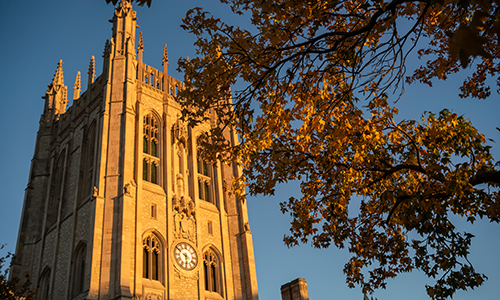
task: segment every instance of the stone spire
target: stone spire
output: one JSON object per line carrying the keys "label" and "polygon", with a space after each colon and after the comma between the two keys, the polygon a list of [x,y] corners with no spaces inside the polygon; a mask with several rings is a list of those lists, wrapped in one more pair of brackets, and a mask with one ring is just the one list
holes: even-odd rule
{"label": "stone spire", "polygon": [[165,63],[168,64],[168,55],[167,46],[165,43],[164,48],[163,54],[163,58],[162,61],[164,65]]}
{"label": "stone spire", "polygon": [[143,51],[144,47],[143,42],[143,37],[142,32],[141,30],[139,37],[138,48],[137,46],[138,51]]}
{"label": "stone spire", "polygon": [[64,85],[63,69],[62,68],[63,63],[62,60],[59,60],[57,68],[54,76],[52,81],[52,85]]}
{"label": "stone spire", "polygon": [[88,78],[88,85],[92,84],[93,83],[96,76],[95,73],[95,57],[93,56],[92,55],[91,59],[88,72],[89,77]]}
{"label": "stone spire", "polygon": [[79,70],[77,73],[77,74],[74,86],[73,88],[74,90],[73,100],[75,100],[79,98],[80,97],[81,89],[81,75]]}
{"label": "stone spire", "polygon": [[139,79],[144,80],[143,71],[144,67],[143,66],[143,53],[144,51],[142,30],[139,34],[139,40],[137,49],[138,55],[138,78],[141,78]]}
{"label": "stone spire", "polygon": [[[132,5],[130,0],[122,0],[115,8],[115,13],[113,19],[113,37],[115,44],[114,51],[116,51],[115,55],[125,55],[126,52],[133,54],[135,50],[134,44],[135,42],[136,16],[136,12],[133,10]],[[130,43],[129,47],[127,45]]]}
{"label": "stone spire", "polygon": [[109,55],[110,53],[111,47],[109,39],[107,40],[106,40],[103,53],[103,57],[105,57]]}
{"label": "stone spire", "polygon": [[164,85],[166,88],[166,79],[168,71],[168,57],[167,46],[165,43],[164,48],[162,62],[163,68],[163,72],[165,76],[164,77]]}
{"label": "stone spire", "polygon": [[44,110],[45,120],[47,124],[51,124],[52,120],[58,119],[58,115],[65,112],[68,100],[67,99],[67,88],[64,84],[64,79],[62,67],[63,63],[61,59],[59,62],[54,76],[52,82],[48,85],[46,94],[43,98],[45,99],[45,106]]}
{"label": "stone spire", "polygon": [[106,74],[109,67],[109,60],[111,52],[111,44],[109,40],[110,39],[106,40],[103,53],[103,65],[102,74]]}

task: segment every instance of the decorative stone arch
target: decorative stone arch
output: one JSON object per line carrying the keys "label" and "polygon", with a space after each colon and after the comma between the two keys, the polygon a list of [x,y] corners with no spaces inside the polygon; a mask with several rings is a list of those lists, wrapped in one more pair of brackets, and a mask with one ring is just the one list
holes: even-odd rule
{"label": "decorative stone arch", "polygon": [[164,247],[165,249],[166,247],[166,240],[165,238],[156,228],[152,227],[145,230],[144,231],[142,237],[143,238],[150,234],[153,234],[157,236]]}
{"label": "decorative stone arch", "polygon": [[220,258],[222,258],[222,254],[218,248],[217,247],[217,246],[212,243],[207,243],[202,249],[202,253],[210,249],[215,252],[216,255]]}
{"label": "decorative stone arch", "polygon": [[37,299],[40,300],[47,300],[51,298],[50,295],[50,284],[51,270],[49,267],[45,267],[41,273],[38,281],[37,288]]}
{"label": "decorative stone arch", "polygon": [[162,235],[155,229],[145,231],[142,237],[142,252],[143,254],[142,258],[143,280],[148,280],[157,281],[164,284],[165,278],[165,265],[166,241]]}
{"label": "decorative stone arch", "polygon": [[215,181],[217,172],[213,165],[202,159],[200,155],[201,149],[202,149],[199,142],[200,137],[204,131],[200,130],[194,133],[195,140],[196,158],[194,162],[194,171],[196,172],[197,176],[198,193],[196,194],[196,198],[213,204],[218,206],[218,200],[216,196],[215,185]]}
{"label": "decorative stone arch", "polygon": [[159,130],[160,132],[163,127],[163,120],[162,115],[155,110],[156,109],[150,108],[146,108],[143,113],[143,117],[149,114],[153,115],[156,119],[158,122],[159,126]]}
{"label": "decorative stone arch", "polygon": [[161,116],[153,109],[147,109],[142,116],[143,128],[143,137],[142,158],[143,164],[142,177],[143,181],[147,181],[156,184],[161,185],[162,179],[161,165],[162,149],[162,132],[163,124]]}
{"label": "decorative stone arch", "polygon": [[204,284],[203,285],[205,291],[212,293],[216,293],[222,296],[224,294],[223,273],[223,257],[221,252],[212,244],[208,244],[203,248],[202,255],[202,262],[203,266],[202,268],[203,276],[202,276]]}

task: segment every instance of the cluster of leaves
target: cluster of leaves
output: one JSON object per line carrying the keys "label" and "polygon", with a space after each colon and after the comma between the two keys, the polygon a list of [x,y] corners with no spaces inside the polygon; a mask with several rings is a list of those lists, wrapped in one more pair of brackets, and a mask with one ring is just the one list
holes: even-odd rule
{"label": "cluster of leaves", "polygon": [[[344,270],[349,286],[362,285],[364,293],[385,287],[387,279],[417,269],[437,281],[426,289],[430,297],[437,299],[450,297],[459,289],[469,289],[481,285],[486,277],[476,272],[468,258],[472,234],[458,232],[448,217],[452,214],[461,215],[471,223],[478,217],[500,222],[500,207],[498,189],[500,182],[500,168],[491,155],[484,137],[464,118],[444,109],[439,114],[425,113],[420,121],[406,120],[396,122],[397,108],[389,103],[387,93],[402,87],[403,81],[432,84],[432,78],[446,79],[448,75],[459,71],[473,59],[476,72],[463,83],[462,95],[483,98],[491,93],[485,83],[487,78],[499,74],[499,1],[402,0],[380,1],[220,0],[229,5],[234,13],[250,18],[254,28],[242,28],[225,23],[198,7],[187,12],[183,27],[197,36],[197,58],[179,61],[180,70],[184,71],[188,88],[180,94],[185,105],[184,116],[194,125],[206,121],[215,113],[220,123],[204,136],[205,155],[210,159],[236,160],[244,167],[243,177],[235,179],[241,195],[246,187],[251,194],[273,194],[276,185],[296,180],[301,182],[301,198],[291,198],[281,204],[282,211],[292,216],[291,233],[283,239],[288,246],[310,242],[316,247],[347,247],[353,255]],[[419,45],[419,40],[425,40],[424,47],[416,52],[431,59],[406,79],[406,59]],[[225,127],[234,128],[242,141],[239,145],[232,147]],[[231,92],[231,85],[245,83],[242,89]],[[348,209],[360,201],[359,208]]]}
{"label": "cluster of leaves", "polygon": [[[150,7],[152,2],[152,0],[133,0],[133,2],[136,2],[139,6],[143,6],[143,5],[147,4],[148,7]],[[119,2],[117,1],[124,1],[122,0],[106,0],[106,2],[107,4],[112,3],[114,5],[115,5]],[[124,0],[129,2],[132,0]]]}
{"label": "cluster of leaves", "polygon": [[[485,83],[488,76],[495,77],[500,67],[498,60],[500,53],[500,42],[499,1],[485,1],[481,0],[467,1],[438,1],[443,5],[437,10],[429,11],[428,23],[422,29],[422,36],[429,39],[429,46],[418,51],[419,59],[429,55],[432,59],[415,71],[413,75],[406,80],[411,83],[416,80],[431,85],[432,78],[446,79],[449,74],[459,72],[459,68],[456,62],[458,58],[462,67],[468,66],[472,57],[479,56],[483,58],[479,61],[475,61],[475,72],[464,80],[460,93],[460,97],[472,97],[483,99],[491,95],[490,87]],[[497,85],[500,85],[500,79],[497,79]]]}
{"label": "cluster of leaves", "polygon": [[[0,257],[0,299],[9,300],[16,300],[21,299],[28,300],[32,300],[36,299],[36,290],[32,288],[30,279],[28,275],[26,275],[26,278],[22,284],[19,278],[15,277],[8,279],[9,268],[3,268],[12,255],[10,252],[6,257]],[[4,245],[0,244],[0,250],[4,248]]]}
{"label": "cluster of leaves", "polygon": [[[462,216],[472,223],[478,217],[500,222],[500,203],[499,199],[500,169],[490,153],[484,137],[465,119],[447,110],[437,113],[425,113],[420,121],[406,120],[396,122],[397,108],[388,103],[388,92],[401,92],[403,83],[421,82],[431,86],[434,78],[443,79],[472,64],[476,71],[463,82],[460,97],[486,98],[492,93],[486,79],[498,76],[500,51],[500,0],[219,0],[229,5],[234,13],[251,19],[252,28],[242,28],[225,23],[199,8],[188,11],[184,20],[184,28],[196,35],[197,57],[191,60],[181,59],[178,68],[185,73],[187,89],[182,91],[179,100],[185,104],[184,116],[194,126],[216,115],[220,121],[202,139],[206,158],[240,162],[244,169],[243,177],[235,179],[235,190],[243,198],[246,187],[251,194],[273,194],[276,184],[297,180],[301,182],[301,197],[281,203],[282,211],[292,215],[291,232],[284,240],[288,246],[309,242],[318,247],[347,247],[353,255],[344,270],[349,286],[361,285],[364,293],[385,287],[387,279],[417,269],[437,280],[433,286],[426,286],[429,296],[434,299],[450,298],[457,290],[473,288],[482,284],[487,277],[476,272],[468,258],[472,234],[458,232],[448,216],[453,214]],[[405,79],[407,57],[415,51],[418,57],[430,59]],[[232,146],[227,128],[233,128],[241,139],[240,145]],[[236,82],[245,84],[241,90],[230,91]],[[151,4],[151,0],[134,0],[140,4]],[[359,208],[348,208],[360,202]]]}

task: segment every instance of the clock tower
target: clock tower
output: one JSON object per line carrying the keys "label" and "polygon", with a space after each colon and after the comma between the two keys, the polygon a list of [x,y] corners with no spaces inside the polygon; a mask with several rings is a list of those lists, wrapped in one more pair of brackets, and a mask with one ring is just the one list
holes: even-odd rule
{"label": "clock tower", "polygon": [[[129,0],[122,0],[114,11],[112,36],[105,46],[102,74],[96,77],[94,56],[90,61],[87,90],[82,93],[79,72],[75,81],[72,106],[68,107],[67,90],[64,81],[62,60],[58,64],[56,73],[45,94],[45,106],[41,119],[25,197],[17,245],[11,274],[18,277],[27,272],[38,289],[38,299],[251,299],[258,299],[252,236],[249,227],[246,204],[230,193],[232,178],[241,172],[238,166],[203,161],[196,138],[216,124],[217,119],[207,111],[210,121],[194,128],[187,125],[180,117],[182,108],[175,98],[184,87],[182,82],[168,75],[168,53],[165,45],[161,69],[156,69],[143,63],[144,44],[141,33],[136,37],[137,17]],[[225,132],[227,139],[237,143],[237,135],[230,129]]]}

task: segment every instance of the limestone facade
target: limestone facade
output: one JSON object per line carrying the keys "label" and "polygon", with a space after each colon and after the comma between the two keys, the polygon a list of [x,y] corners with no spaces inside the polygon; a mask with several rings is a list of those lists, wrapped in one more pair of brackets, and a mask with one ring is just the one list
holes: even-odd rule
{"label": "limestone facade", "polygon": [[[64,83],[62,60],[44,97],[45,105],[41,119],[25,197],[17,245],[11,275],[20,277],[27,271],[38,289],[38,299],[239,299],[258,299],[252,236],[248,224],[246,204],[227,192],[226,186],[240,171],[236,165],[208,164],[198,157],[197,137],[217,121],[213,116],[211,121],[192,129],[180,120],[181,107],[174,97],[184,83],[167,75],[168,59],[165,45],[162,71],[144,64],[142,35],[136,38],[136,14],[129,0],[122,0],[113,13],[113,35],[105,46],[102,74],[96,78],[95,62],[92,56],[89,68],[87,90],[82,93],[80,72],[73,88],[73,104],[68,108],[68,89]],[[228,131],[226,135],[236,142],[235,133]]]}

